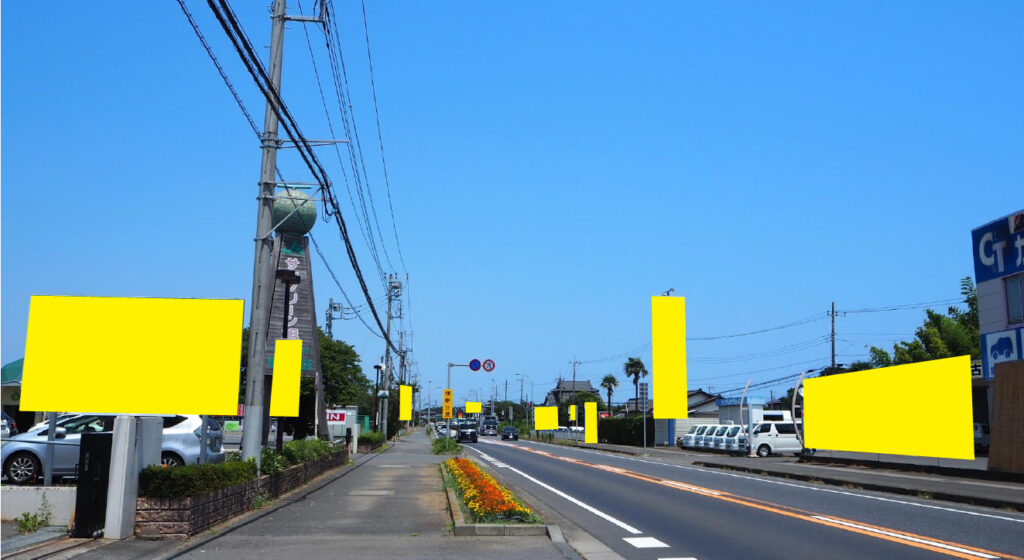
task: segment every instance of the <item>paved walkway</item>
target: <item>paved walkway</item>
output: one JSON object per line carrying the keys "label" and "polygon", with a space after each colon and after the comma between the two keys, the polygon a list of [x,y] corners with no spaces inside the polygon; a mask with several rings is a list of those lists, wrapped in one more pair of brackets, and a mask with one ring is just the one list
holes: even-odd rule
{"label": "paved walkway", "polygon": [[380,454],[359,456],[356,465],[330,475],[273,504],[257,516],[215,529],[216,534],[199,536],[184,544],[136,539],[109,544],[77,556],[81,560],[144,558],[178,558],[218,560],[264,558],[327,558],[344,557],[373,559],[398,558],[440,559],[463,558],[498,558],[540,560],[562,560],[564,556],[548,537],[454,537],[451,533],[450,520],[438,470],[442,458],[430,452],[430,441],[422,430],[395,443],[392,448]]}

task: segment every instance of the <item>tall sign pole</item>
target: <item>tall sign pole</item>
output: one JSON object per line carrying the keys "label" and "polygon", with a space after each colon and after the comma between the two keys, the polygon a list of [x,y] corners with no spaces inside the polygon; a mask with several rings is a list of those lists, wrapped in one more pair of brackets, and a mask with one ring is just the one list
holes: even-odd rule
{"label": "tall sign pole", "polygon": [[[255,254],[251,303],[246,392],[242,446],[242,460],[253,458],[259,466],[261,459],[264,407],[264,378],[266,370],[266,346],[274,284],[272,227],[272,213],[274,200],[277,151],[279,146],[278,133],[278,120],[271,100],[268,99],[265,116],[265,129],[262,139],[262,156],[258,203],[258,215],[255,244]],[[286,0],[274,0],[273,7],[269,73],[273,88],[280,92]]]}

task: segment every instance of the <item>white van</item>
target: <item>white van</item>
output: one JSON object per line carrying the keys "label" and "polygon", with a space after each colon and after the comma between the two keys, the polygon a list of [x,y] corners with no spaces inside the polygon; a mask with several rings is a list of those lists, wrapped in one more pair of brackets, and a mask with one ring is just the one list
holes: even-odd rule
{"label": "white van", "polygon": [[706,432],[703,442],[703,447],[706,449],[715,449],[715,440],[718,440],[721,444],[722,438],[730,426],[726,425],[718,425],[713,432]]}
{"label": "white van", "polygon": [[681,437],[677,439],[677,446],[681,448],[685,448],[692,447],[694,439],[696,434],[702,427],[701,425],[692,425],[688,432]]}
{"label": "white van", "polygon": [[699,431],[695,434],[693,448],[703,448],[705,439],[713,437],[714,433],[718,429],[718,424],[702,425],[703,431]]}
{"label": "white van", "polygon": [[797,425],[792,422],[761,422],[754,427],[751,437],[750,448],[754,450],[759,457],[766,457],[772,454],[781,453],[793,453],[799,455],[803,449],[796,433]]}
{"label": "white van", "polygon": [[724,449],[729,452],[747,452],[748,450],[746,435],[746,426],[732,426],[726,433],[724,439]]}

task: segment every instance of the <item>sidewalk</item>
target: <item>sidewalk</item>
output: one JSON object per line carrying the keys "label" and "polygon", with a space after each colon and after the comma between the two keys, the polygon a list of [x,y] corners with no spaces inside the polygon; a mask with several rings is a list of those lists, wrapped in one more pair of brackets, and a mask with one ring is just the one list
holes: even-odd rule
{"label": "sidewalk", "polygon": [[211,560],[223,559],[352,557],[369,559],[412,558],[447,560],[451,558],[500,558],[540,560],[561,560],[566,558],[548,537],[454,537],[451,533],[450,520],[437,466],[443,459],[431,453],[429,439],[421,430],[394,443],[383,453],[357,456],[355,465],[331,472],[252,515],[215,528],[210,534],[196,537],[185,543],[136,539],[114,542],[75,557],[82,560],[153,558],[200,558]]}
{"label": "sidewalk", "polygon": [[[1010,475],[1000,480],[988,480],[984,471],[979,472],[976,468],[942,468],[942,475],[924,471],[906,470],[914,468],[928,469],[928,465],[900,465],[900,470],[880,468],[869,461],[857,461],[847,458],[815,457],[812,462],[800,462],[799,458],[788,456],[776,456],[765,458],[751,458],[720,453],[684,450],[676,447],[648,447],[647,456],[668,462],[752,473],[868,490],[893,493],[996,508],[1011,508],[1024,512],[1024,479]],[[579,444],[579,447],[622,453],[636,456],[642,453],[642,449],[632,446],[605,444]]]}

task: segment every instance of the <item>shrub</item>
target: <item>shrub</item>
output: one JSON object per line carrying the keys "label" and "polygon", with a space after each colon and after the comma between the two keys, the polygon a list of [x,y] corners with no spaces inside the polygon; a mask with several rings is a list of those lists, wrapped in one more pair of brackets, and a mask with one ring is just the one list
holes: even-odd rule
{"label": "shrub", "polygon": [[157,498],[179,498],[199,495],[216,490],[244,483],[255,479],[257,471],[255,461],[232,461],[219,464],[188,465],[175,467],[151,466],[141,470],[139,481],[139,495]]}
{"label": "shrub", "polygon": [[383,444],[386,440],[382,432],[368,432],[359,436],[358,441],[359,446],[367,445],[371,447],[375,447]]}
{"label": "shrub", "polygon": [[[462,453],[463,448],[455,439],[437,438],[432,441],[432,450],[434,454],[451,453]],[[446,446],[446,440],[447,442],[447,449]]]}
{"label": "shrub", "polygon": [[270,447],[264,447],[261,453],[261,474],[266,475],[271,475],[279,473],[293,464],[288,459],[283,453],[277,453],[275,449]]}
{"label": "shrub", "polygon": [[325,441],[317,439],[305,439],[303,440],[293,440],[284,445],[283,450],[283,455],[291,464],[295,464],[312,461],[316,460],[337,450],[331,444]]}
{"label": "shrub", "polygon": [[[599,419],[598,432],[601,441],[605,443],[640,446],[643,441],[643,417],[636,417]],[[647,440],[649,444],[654,441],[654,422],[652,418],[647,416]]]}

